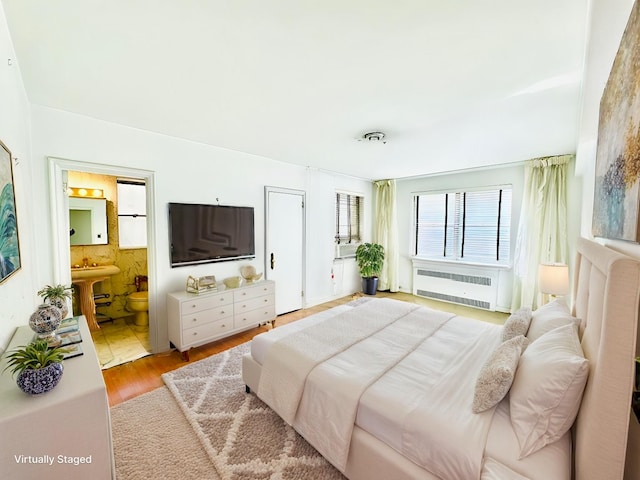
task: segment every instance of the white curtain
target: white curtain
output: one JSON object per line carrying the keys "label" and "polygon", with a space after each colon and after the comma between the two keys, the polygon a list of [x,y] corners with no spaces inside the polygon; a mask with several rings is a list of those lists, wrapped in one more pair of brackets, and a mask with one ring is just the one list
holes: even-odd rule
{"label": "white curtain", "polygon": [[512,303],[512,311],[524,306],[528,306],[534,309],[539,305],[539,295],[537,277],[539,264],[549,262],[567,263],[568,250],[567,235],[567,177],[568,165],[573,155],[564,155],[530,160],[525,166],[525,181],[522,206],[514,258],[514,279]]}
{"label": "white curtain", "polygon": [[396,203],[396,185],[395,180],[382,180],[374,182],[376,189],[375,220],[374,221],[374,242],[381,244],[385,250],[385,258],[383,268],[378,281],[378,290],[389,290],[396,293],[399,289],[398,284],[398,247],[397,226]]}

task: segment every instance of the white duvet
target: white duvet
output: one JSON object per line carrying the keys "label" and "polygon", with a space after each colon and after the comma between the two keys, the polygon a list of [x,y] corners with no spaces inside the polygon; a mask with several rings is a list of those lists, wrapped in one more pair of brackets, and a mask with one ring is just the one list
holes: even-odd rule
{"label": "white duvet", "polygon": [[[407,303],[384,299],[375,299],[276,341],[266,354],[257,395],[298,430],[316,449],[340,470],[345,468],[351,435],[356,418],[367,415],[367,405],[388,401],[388,408],[378,409],[389,413],[389,421],[402,422],[402,428],[386,429],[371,433],[422,467],[443,478],[480,479],[483,454],[493,410],[475,416],[471,411],[475,379],[483,363],[500,342],[499,329],[478,327],[482,324]],[[389,393],[411,391],[412,398],[402,397],[397,404]],[[404,389],[409,381],[413,388]]]}

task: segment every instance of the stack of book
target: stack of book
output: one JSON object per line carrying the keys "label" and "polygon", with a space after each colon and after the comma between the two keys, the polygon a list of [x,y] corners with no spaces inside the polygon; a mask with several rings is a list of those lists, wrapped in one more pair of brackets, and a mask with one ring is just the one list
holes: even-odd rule
{"label": "stack of book", "polygon": [[78,317],[72,317],[63,319],[57,330],[54,338],[48,342],[50,346],[63,347],[68,350],[64,357],[65,359],[75,357],[83,354],[81,343],[82,343],[82,338],[79,330]]}

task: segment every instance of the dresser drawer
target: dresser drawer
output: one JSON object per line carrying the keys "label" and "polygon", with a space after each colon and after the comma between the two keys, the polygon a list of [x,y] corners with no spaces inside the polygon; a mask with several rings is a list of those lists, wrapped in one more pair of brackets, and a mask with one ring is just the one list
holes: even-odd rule
{"label": "dresser drawer", "polygon": [[194,312],[198,312],[215,308],[220,306],[232,304],[233,300],[233,295],[230,293],[222,293],[224,294],[209,295],[198,297],[181,302],[181,315],[187,315]]}
{"label": "dresser drawer", "polygon": [[237,302],[234,305],[234,313],[237,314],[253,310],[259,308],[270,306],[275,304],[275,299],[273,295],[264,296],[255,298],[249,298],[243,301]]}
{"label": "dresser drawer", "polygon": [[186,329],[182,331],[183,339],[183,347],[187,348],[192,345],[200,343],[205,343],[213,339],[223,335],[227,332],[233,330],[234,326],[233,318],[229,316],[229,318],[206,324],[192,328]]}
{"label": "dresser drawer", "polygon": [[256,286],[245,287],[239,290],[234,291],[234,302],[237,302],[247,298],[252,298],[265,295],[273,295],[275,292],[275,283],[270,281],[266,281],[255,285]]}
{"label": "dresser drawer", "polygon": [[233,306],[231,305],[218,306],[212,309],[204,311],[195,312],[191,314],[183,315],[181,318],[181,327],[183,330],[220,320],[233,315]]}
{"label": "dresser drawer", "polygon": [[256,309],[242,313],[237,313],[234,318],[234,328],[238,329],[243,328],[249,328],[259,324],[272,321],[276,317],[275,312],[275,306],[272,302],[272,304]]}

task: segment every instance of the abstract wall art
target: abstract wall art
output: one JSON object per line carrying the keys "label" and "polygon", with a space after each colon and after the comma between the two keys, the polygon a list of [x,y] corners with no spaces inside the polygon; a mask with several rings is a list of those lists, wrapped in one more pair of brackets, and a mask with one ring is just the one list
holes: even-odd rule
{"label": "abstract wall art", "polygon": [[7,147],[0,141],[0,284],[21,268],[18,235],[17,217],[15,203],[15,194],[13,180],[13,167],[11,154]]}
{"label": "abstract wall art", "polygon": [[600,104],[598,139],[596,158],[595,187],[593,218],[593,236],[639,242],[640,238],[639,210],[640,202],[640,5],[637,0],[634,5],[614,61]]}

